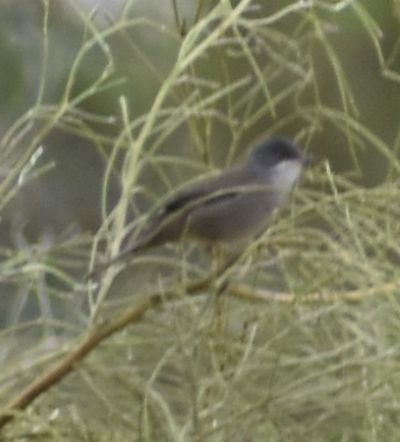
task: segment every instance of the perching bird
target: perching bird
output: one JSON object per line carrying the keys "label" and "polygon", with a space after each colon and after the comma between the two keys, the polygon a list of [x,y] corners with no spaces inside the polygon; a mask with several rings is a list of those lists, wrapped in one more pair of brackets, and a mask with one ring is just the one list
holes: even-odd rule
{"label": "perching bird", "polygon": [[303,153],[291,140],[281,137],[274,137],[263,141],[254,147],[246,161],[239,165],[228,169],[215,176],[185,187],[167,199],[159,212],[152,216],[134,244],[94,271],[103,270],[118,261],[135,252],[166,243],[185,239],[201,241],[213,245],[223,243],[235,243],[259,233],[265,229],[273,212],[286,203],[292,189],[303,169],[310,162],[310,155]]}

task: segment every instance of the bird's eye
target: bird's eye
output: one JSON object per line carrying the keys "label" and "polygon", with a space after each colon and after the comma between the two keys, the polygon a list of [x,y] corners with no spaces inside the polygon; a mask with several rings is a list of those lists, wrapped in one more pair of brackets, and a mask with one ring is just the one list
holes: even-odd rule
{"label": "bird's eye", "polygon": [[281,149],[277,149],[276,155],[279,160],[285,160],[289,159],[293,157],[293,153],[289,150],[285,148],[279,148]]}

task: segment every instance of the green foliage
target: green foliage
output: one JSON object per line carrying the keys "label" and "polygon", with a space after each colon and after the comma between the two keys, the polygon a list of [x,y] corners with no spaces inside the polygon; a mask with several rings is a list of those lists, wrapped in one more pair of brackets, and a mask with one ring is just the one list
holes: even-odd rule
{"label": "green foliage", "polygon": [[[0,303],[9,306],[9,317],[1,332],[0,404],[5,405],[56,361],[63,361],[95,330],[101,333],[110,323],[114,331],[97,342],[89,356],[73,366],[72,373],[47,390],[24,411],[18,411],[3,437],[74,441],[297,441],[396,440],[399,426],[399,298],[400,222],[399,158],[400,134],[398,127],[393,141],[378,135],[363,121],[350,70],[344,61],[346,48],[336,41],[347,19],[356,24],[368,51],[379,66],[381,77],[399,92],[398,53],[399,33],[389,56],[383,47],[381,25],[362,1],[287,1],[256,5],[252,0],[210,2],[198,0],[191,19],[183,17],[179,2],[167,3],[173,21],[134,13],[136,2],[127,1],[119,19],[101,21],[97,11],[86,15],[75,6],[83,37],[56,104],[46,103],[47,84],[50,80],[52,2],[43,1],[43,60],[36,102],[4,133],[0,146],[0,159],[6,173],[0,183],[0,210],[6,212],[12,201],[55,165],[41,163],[42,145],[54,131],[63,131],[85,140],[104,161],[104,179],[98,193],[101,200],[101,226],[94,236],[65,231],[50,241],[15,248],[2,246]],[[97,261],[116,255],[145,222],[143,207],[154,210],[162,197],[190,177],[229,164],[239,155],[239,148],[256,135],[288,134],[313,151],[325,132],[341,146],[348,165],[343,173],[333,170],[329,152],[315,152],[325,160],[305,176],[290,208],[279,214],[270,229],[246,248],[234,263],[195,290],[189,285],[212,274],[209,256],[190,244],[159,249],[135,258],[128,268],[112,267],[101,275],[97,284],[85,280],[84,275]],[[366,158],[378,158],[382,169],[375,186],[367,186],[371,165]],[[103,96],[114,97],[114,113],[92,111]],[[123,323],[123,315],[136,307],[145,305],[142,313]],[[163,54],[145,50],[152,41],[162,42]],[[120,191],[117,201],[112,198],[111,187],[116,180]],[[122,42],[129,48],[130,59],[118,52]],[[28,319],[22,316],[25,307],[34,305]],[[157,302],[144,305],[143,301],[156,294]],[[15,294],[15,303],[7,299],[7,292]]]}

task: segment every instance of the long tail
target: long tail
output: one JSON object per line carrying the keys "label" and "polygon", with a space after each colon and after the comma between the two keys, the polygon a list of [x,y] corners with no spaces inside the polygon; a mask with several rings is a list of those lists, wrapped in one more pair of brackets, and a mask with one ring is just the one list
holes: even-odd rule
{"label": "long tail", "polygon": [[[117,255],[104,263],[98,265],[87,275],[87,279],[92,279],[100,274],[110,266],[122,260],[128,256],[153,246],[165,243],[167,240],[171,240],[171,232],[167,229],[163,229],[164,214],[162,214],[149,221],[149,225],[143,233],[141,233],[134,244],[121,252]],[[165,233],[170,236],[167,238],[165,237]]]}

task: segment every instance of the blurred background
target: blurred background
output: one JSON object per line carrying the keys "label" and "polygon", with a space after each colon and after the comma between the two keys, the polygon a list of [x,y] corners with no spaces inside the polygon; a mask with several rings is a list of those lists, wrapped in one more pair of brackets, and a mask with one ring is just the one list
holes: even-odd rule
{"label": "blurred background", "polygon": [[[43,4],[39,2],[24,2],[2,1],[1,6],[0,58],[1,62],[0,101],[0,128],[3,133],[36,102],[41,81],[45,74],[44,103],[56,104],[62,96],[70,68],[85,37],[84,15],[92,12],[95,25],[104,30],[118,20],[127,3],[122,1],[79,1],[52,2],[48,19],[48,48],[44,67],[43,26]],[[34,242],[45,233],[57,235],[72,224],[83,230],[95,232],[101,222],[99,207],[105,161],[92,141],[55,127],[45,139],[39,163],[52,164],[51,170],[31,183],[2,211],[1,237],[8,245],[20,235]],[[346,82],[351,90],[358,110],[354,117],[391,148],[398,150],[400,102],[399,84],[385,76],[364,25],[351,5],[359,3],[379,24],[379,43],[388,68],[398,72],[400,60],[398,55],[399,33],[399,6],[395,1],[379,2],[371,0],[360,2],[328,2],[337,12],[316,10],[322,17],[330,43],[339,56]],[[134,29],[124,28],[112,35],[108,42],[114,61],[114,77],[122,82],[83,101],[79,109],[113,119],[116,123],[104,124],[92,122],[92,130],[100,130],[104,136],[114,137],[120,129],[118,99],[122,94],[127,98],[132,119],[148,111],[158,89],[175,60],[181,38],[176,27],[173,1],[140,1],[130,2],[129,14],[133,19],[148,20],[159,24],[165,31],[161,38],[160,30],[142,25]],[[351,171],[354,166],[345,135],[339,135],[332,125],[327,124],[316,131],[308,142],[310,150],[320,157],[329,159],[332,169],[338,172]],[[310,38],[306,52],[298,57],[311,57],[320,101],[340,106],[340,96],[331,63],[323,48]],[[362,167],[360,177],[363,184],[371,186],[383,181],[388,168],[387,159],[375,149],[362,149],[357,155]],[[87,88],[107,63],[103,54],[96,48],[89,53],[76,75],[74,89],[76,93]],[[244,131],[239,142],[239,150],[244,150],[251,141],[263,135],[280,117],[289,113],[295,100],[287,100],[278,108],[276,117],[266,114]],[[213,154],[212,161],[221,167],[232,138],[227,126],[215,124],[209,141]],[[179,129],[164,141],[163,151],[177,147],[186,155],[196,155],[196,144],[187,131]],[[176,1],[180,19],[189,30],[193,23],[198,6],[196,0]],[[219,81],[224,75],[224,66],[211,57],[200,62],[204,75],[211,81]],[[291,2],[258,1],[251,16],[265,17],[275,9]],[[274,29],[295,38],[297,16],[277,22]],[[248,68],[239,57],[230,59],[230,76],[238,78]],[[301,130],[302,121],[294,121],[278,131],[292,137]],[[289,84],[296,77],[288,71],[283,73],[281,82]],[[214,2],[202,2],[205,10]],[[7,175],[7,168],[3,165],[2,176]],[[312,92],[306,91],[308,102]]]}
{"label": "blurred background", "polygon": [[[338,243],[319,243],[317,260],[291,230],[296,221],[286,221],[274,240],[289,257],[278,277],[283,280],[293,269],[305,271],[299,281],[287,283],[291,290],[306,293],[317,289],[348,290],[371,285],[396,273],[380,266],[384,261],[398,266],[398,251],[383,252],[377,242],[383,240],[365,227],[367,220],[392,236],[395,231],[400,152],[400,1],[353,0],[331,1],[258,0],[249,2],[245,11],[204,49],[203,45],[225,17],[244,1],[182,0],[87,0],[18,2],[5,0],[0,3],[0,252],[3,261],[0,288],[0,326],[7,331],[0,349],[0,363],[8,361],[23,335],[28,348],[34,336],[73,336],[86,330],[92,293],[82,286],[92,250],[97,259],[115,253],[126,239],[116,228],[119,212],[126,223],[135,221],[181,183],[193,177],[234,163],[257,139],[274,134],[289,136],[329,166],[304,185],[305,191],[292,205],[301,213],[301,201],[310,204],[324,198],[321,208],[297,223],[302,227],[324,224],[325,233]],[[299,408],[294,398],[278,394],[276,422],[284,415],[282,427],[267,423],[272,440],[365,440],[338,438],[297,439],[295,424],[285,438],[279,439],[279,432],[292,418],[296,422],[329,422],[332,415],[350,428],[367,413],[360,407],[372,388],[354,405],[351,392],[342,400],[348,376],[355,385],[361,377],[357,369],[350,373],[340,370],[327,380],[331,362],[319,358],[318,386],[333,388],[337,409],[319,414],[321,403],[314,405],[314,381],[309,379],[309,360],[294,353],[299,349],[319,356],[346,346],[353,337],[352,330],[357,329],[357,339],[377,324],[385,325],[384,308],[351,310],[348,306],[327,306],[305,318],[300,306],[268,305],[268,314],[241,303],[231,321],[233,333],[224,335],[228,362],[235,359],[238,329],[247,325],[240,309],[246,310],[247,320],[262,314],[255,365],[262,368],[252,384],[244,374],[242,387],[252,389],[248,397],[258,397],[258,382],[267,383],[264,361],[277,377],[276,386],[285,390],[287,379],[304,381]],[[142,364],[138,370],[146,381],[156,369],[162,351],[186,332],[198,319],[191,305],[181,319],[174,307],[135,329],[144,339],[133,352]],[[173,361],[162,379],[165,396],[179,419],[184,415],[181,397],[169,396],[169,390],[181,386],[184,369]],[[361,351],[379,353],[396,334],[379,328]],[[157,281],[144,262],[125,277],[131,287]],[[253,280],[275,284],[276,257],[271,251],[264,275]],[[275,364],[284,352],[301,373],[296,375],[291,362],[276,375]],[[359,237],[344,223],[347,214],[362,230]],[[371,364],[377,386],[382,368],[377,358]],[[114,353],[101,354],[106,367],[114,366]],[[80,406],[89,400],[71,383]],[[113,289],[119,299],[128,293],[126,284]],[[186,369],[191,361],[183,353],[177,358]],[[340,191],[349,191],[349,200],[340,201]],[[290,404],[297,407],[286,415],[280,411]],[[223,411],[236,401],[226,396]],[[227,440],[245,441],[233,432]],[[390,192],[378,194],[382,186],[392,186]],[[207,360],[208,350],[201,347],[198,353]],[[152,126],[142,139],[143,129],[150,120]],[[203,372],[206,385],[212,362]],[[131,396],[120,401],[129,410]],[[263,432],[247,440],[265,440]],[[185,406],[196,405],[190,393]],[[324,405],[332,399],[324,389]],[[185,324],[175,328],[176,315]],[[336,244],[343,246],[347,253],[338,253]],[[380,391],[382,403],[388,404],[387,396]],[[165,90],[159,109],[153,108]],[[92,249],[94,238],[100,241],[100,247]],[[280,335],[284,323],[293,326]],[[44,348],[55,348],[44,338]],[[246,408],[232,410],[231,418]],[[272,335],[270,348],[262,347]],[[320,332],[310,333],[309,323]],[[109,418],[111,406],[102,410]],[[119,384],[121,398],[126,386]],[[130,203],[122,210],[126,195]],[[364,204],[372,210],[361,212]],[[388,304],[386,312],[396,309]]]}

